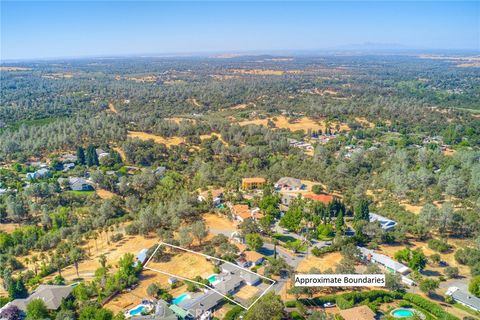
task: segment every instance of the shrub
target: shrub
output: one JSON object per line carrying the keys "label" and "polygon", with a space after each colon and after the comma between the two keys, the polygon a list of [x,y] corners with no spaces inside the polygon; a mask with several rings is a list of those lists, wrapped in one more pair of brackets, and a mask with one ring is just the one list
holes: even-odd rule
{"label": "shrub", "polygon": [[404,296],[404,299],[416,305],[425,310],[427,310],[431,313],[436,317],[440,319],[447,320],[461,320],[445,311],[438,305],[418,295],[410,293],[406,293]]}
{"label": "shrub", "polygon": [[429,248],[436,251],[443,253],[448,251],[450,248],[450,246],[445,242],[441,240],[436,239],[432,239],[427,242]]}
{"label": "shrub", "polygon": [[354,306],[354,302],[350,300],[344,299],[346,298],[342,296],[338,296],[336,300],[336,305],[337,303],[338,308],[342,310],[351,308]]}
{"label": "shrub", "polygon": [[224,320],[234,320],[238,318],[243,311],[244,310],[243,308],[239,306],[235,306],[225,314]]}

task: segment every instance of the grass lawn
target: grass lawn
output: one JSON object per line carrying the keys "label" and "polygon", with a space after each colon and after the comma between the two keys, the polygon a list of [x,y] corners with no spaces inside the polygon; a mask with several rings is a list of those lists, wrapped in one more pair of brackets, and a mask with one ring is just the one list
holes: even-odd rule
{"label": "grass lawn", "polygon": [[296,241],[298,239],[294,239],[296,238],[290,236],[284,235],[277,233],[275,233],[272,237],[280,241],[285,243],[290,242]]}
{"label": "grass lawn", "polygon": [[476,311],[470,308],[459,303],[454,303],[453,305],[454,307],[467,312],[477,317],[480,317],[480,312],[476,312]]}
{"label": "grass lawn", "polygon": [[80,196],[87,196],[95,193],[95,191],[94,190],[88,191],[80,191],[68,190],[70,191],[66,191],[68,192],[75,195]]}

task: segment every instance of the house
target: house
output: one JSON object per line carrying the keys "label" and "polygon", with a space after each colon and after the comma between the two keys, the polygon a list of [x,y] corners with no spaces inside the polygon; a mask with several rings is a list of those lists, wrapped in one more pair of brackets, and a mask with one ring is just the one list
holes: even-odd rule
{"label": "house", "polygon": [[243,190],[251,190],[261,188],[265,185],[266,181],[266,179],[261,177],[252,177],[250,178],[246,178],[242,179],[242,183],[241,185]]}
{"label": "house", "polygon": [[321,202],[327,205],[333,201],[333,196],[326,194],[304,194],[303,196],[305,199],[309,199],[313,201],[320,202]]}
{"label": "house", "polygon": [[169,305],[169,309],[173,311],[176,315],[178,319],[183,319],[181,320],[187,319],[191,319],[191,317],[187,311],[178,306],[174,304]]}
{"label": "house", "polygon": [[99,160],[109,155],[109,153],[104,151],[103,149],[97,148],[96,151],[97,156]]}
{"label": "house", "polygon": [[41,299],[49,310],[57,310],[61,306],[63,299],[69,297],[73,289],[73,286],[53,285],[39,285],[37,289],[28,297],[24,299],[16,299],[10,302],[3,307],[0,311],[10,305],[13,305],[17,307],[22,311],[26,311],[27,305],[32,301],[36,299]]}
{"label": "house", "polygon": [[340,310],[339,315],[345,320],[375,320],[375,313],[367,306],[363,305],[356,307],[352,308],[343,310]]}
{"label": "house", "polygon": [[289,209],[288,208],[291,202],[296,199],[298,198],[298,194],[292,193],[281,193],[281,206],[280,208],[285,211]]}
{"label": "house", "polygon": [[397,224],[396,222],[387,218],[374,213],[369,213],[369,218],[370,222],[373,222],[378,221],[380,224],[381,228],[387,231],[392,231],[395,227]]}
{"label": "house", "polygon": [[224,297],[213,290],[209,290],[197,297],[192,297],[192,299],[187,300],[187,304],[182,306],[183,309],[187,310],[189,315],[195,319],[211,319],[211,312],[219,306],[223,301]]}
{"label": "house", "polygon": [[357,247],[360,251],[362,256],[365,260],[370,262],[379,264],[391,272],[403,274],[407,274],[409,272],[409,268],[403,264],[394,260],[389,257],[382,254],[375,253],[374,251],[363,247]]}
{"label": "house", "polygon": [[241,277],[235,273],[231,273],[233,274],[227,274],[229,275],[223,277],[221,281],[220,281],[214,285],[215,289],[225,295],[235,293],[245,282],[245,280]]}
{"label": "house", "polygon": [[217,206],[220,205],[223,199],[223,189],[213,189],[211,190],[204,191],[199,193],[198,200],[199,202],[203,202],[207,200],[211,194],[213,206]]}
{"label": "house", "polygon": [[300,179],[298,179],[290,177],[282,177],[284,178],[281,178],[276,182],[275,187],[277,189],[300,190],[303,189],[304,185]]}
{"label": "house", "polygon": [[50,172],[47,168],[43,168],[31,173],[27,173],[26,176],[27,180],[39,179],[48,177],[50,176]]}
{"label": "house", "polygon": [[480,298],[478,298],[466,292],[460,290],[459,288],[455,287],[451,287],[447,289],[446,295],[451,296],[455,301],[476,311],[480,312]]}
{"label": "house", "polygon": [[178,318],[174,311],[173,310],[169,308],[168,303],[162,299],[158,300],[155,306],[155,310],[154,314],[146,315],[140,315],[131,317],[130,319],[135,320],[177,320]]}
{"label": "house", "polygon": [[73,169],[75,167],[75,163],[71,162],[69,163],[67,163],[63,164],[63,171],[67,171]]}
{"label": "house", "polygon": [[243,256],[241,256],[235,260],[235,263],[239,266],[243,268],[247,268],[251,266],[252,264],[252,262],[248,260]]}
{"label": "house", "polygon": [[252,265],[258,265],[262,264],[265,259],[263,255],[255,251],[245,251],[240,255],[244,256],[247,261],[251,262]]}
{"label": "house", "polygon": [[76,191],[93,191],[94,189],[94,187],[90,184],[83,178],[77,177],[69,177],[68,180],[71,190]]}
{"label": "house", "polygon": [[143,265],[144,265],[148,258],[147,252],[148,254],[148,249],[142,249],[137,255],[135,259]]}
{"label": "house", "polygon": [[240,270],[240,271],[236,273],[244,280],[247,285],[252,286],[258,285],[261,281],[259,276],[251,272]]}

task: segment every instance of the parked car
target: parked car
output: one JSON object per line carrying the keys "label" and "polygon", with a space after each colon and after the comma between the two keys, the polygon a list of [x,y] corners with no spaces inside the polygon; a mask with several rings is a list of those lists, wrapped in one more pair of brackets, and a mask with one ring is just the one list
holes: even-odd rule
{"label": "parked car", "polygon": [[335,303],[331,302],[327,302],[323,304],[324,309],[325,308],[329,308],[337,306],[336,305]]}

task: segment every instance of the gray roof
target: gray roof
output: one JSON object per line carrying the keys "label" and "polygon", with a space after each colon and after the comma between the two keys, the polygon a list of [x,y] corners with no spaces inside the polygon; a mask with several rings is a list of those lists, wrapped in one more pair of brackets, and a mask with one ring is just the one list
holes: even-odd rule
{"label": "gray roof", "polygon": [[224,294],[226,294],[238,287],[244,280],[243,278],[236,274],[232,274],[223,278],[221,281],[216,284],[215,285],[215,289]]}
{"label": "gray roof", "polygon": [[155,313],[150,315],[144,315],[134,316],[130,319],[137,320],[176,320],[178,319],[174,312],[170,309],[168,303],[163,300],[158,300],[156,305],[155,308]]}
{"label": "gray roof", "polygon": [[35,299],[39,299],[43,301],[49,310],[57,310],[60,306],[64,298],[68,297],[73,289],[74,288],[70,286],[52,285],[40,285],[30,296],[25,299],[17,299],[12,301],[11,304],[15,305],[21,310],[25,311],[28,304]]}
{"label": "gray roof", "polygon": [[207,292],[196,299],[194,299],[190,305],[186,308],[191,315],[197,315],[214,308],[223,300],[223,296],[211,290],[207,291]]}
{"label": "gray roof", "polygon": [[260,281],[260,277],[257,275],[251,272],[245,271],[240,271],[239,276],[245,280],[246,282],[251,283],[251,284],[256,283]]}
{"label": "gray roof", "polygon": [[366,257],[370,256],[373,261],[395,271],[396,272],[403,273],[409,270],[409,268],[403,264],[392,259],[382,254],[375,253],[375,251],[362,247],[358,247],[364,257]]}
{"label": "gray roof", "polygon": [[303,184],[302,183],[300,179],[289,177],[283,177],[279,179],[276,184],[281,185],[287,185],[294,188],[301,188]]}
{"label": "gray roof", "polygon": [[463,304],[468,306],[473,309],[477,311],[480,311],[480,298],[478,298],[466,292],[460,290],[457,288],[453,287],[448,289],[447,294],[447,295],[451,295],[452,298],[457,301]]}
{"label": "gray roof", "polygon": [[219,267],[223,270],[229,271],[229,272],[233,273],[238,271],[239,269],[238,267],[230,263],[224,263]]}

